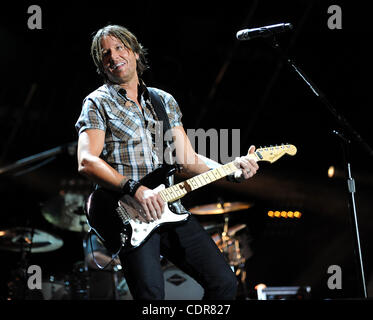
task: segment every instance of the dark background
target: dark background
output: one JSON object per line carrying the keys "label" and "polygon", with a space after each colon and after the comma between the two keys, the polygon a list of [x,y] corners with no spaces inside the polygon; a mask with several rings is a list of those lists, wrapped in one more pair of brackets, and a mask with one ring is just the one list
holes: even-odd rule
{"label": "dark background", "polygon": [[[342,131],[351,141],[351,169],[356,182],[356,203],[366,280],[369,293],[373,293],[373,273],[371,248],[372,220],[372,156],[337,119],[268,43],[260,39],[238,42],[235,37],[237,30],[285,22],[293,23],[294,29],[290,32],[279,34],[276,39],[282,48],[326,96],[330,103],[361,136],[372,147],[370,100],[371,86],[372,29],[370,23],[371,10],[363,1],[257,1],[220,2],[158,2],[154,1],[95,3],[35,1],[3,6],[0,21],[1,48],[0,53],[1,84],[0,89],[0,166],[4,167],[24,158],[76,141],[77,137],[74,125],[80,113],[82,99],[101,84],[89,55],[92,34],[107,23],[120,24],[129,28],[149,51],[150,70],[144,74],[145,83],[169,91],[178,101],[183,113],[183,124],[186,129],[240,129],[240,150],[243,155],[250,145],[265,146],[291,142],[299,151],[295,157],[286,156],[274,164],[260,163],[260,171],[254,178],[242,184],[221,183],[208,186],[184,198],[184,203],[187,208],[219,201],[242,201],[254,204],[250,209],[230,214],[230,224],[243,223],[247,225],[251,255],[246,264],[248,288],[253,297],[255,284],[264,283],[268,286],[310,286],[315,299],[362,297],[355,248],[353,224],[350,217],[344,160],[341,141],[332,134],[332,130]],[[44,204],[83,180],[77,173],[76,154],[65,151],[57,154],[53,160],[34,170],[29,165],[0,175],[1,205],[0,227],[4,229],[21,226],[35,227],[63,238],[64,246],[56,251],[33,254],[29,262],[41,265],[44,274],[67,274],[83,259],[81,235],[47,222],[42,214]],[[1,254],[2,297],[7,295],[6,284],[20,260],[20,254],[3,250]],[[33,3],[42,8],[42,30],[31,30],[27,28],[28,8]],[[327,23],[329,16],[327,9],[333,3],[342,8],[342,30],[329,30]],[[342,270],[342,290],[330,290],[327,285],[329,265],[339,265]],[[267,210],[298,210],[303,213],[300,219],[268,218]],[[199,217],[210,223],[221,223],[222,216]],[[331,164],[338,170],[335,178],[329,179],[326,172]],[[87,193],[86,187],[79,187],[78,192]]]}

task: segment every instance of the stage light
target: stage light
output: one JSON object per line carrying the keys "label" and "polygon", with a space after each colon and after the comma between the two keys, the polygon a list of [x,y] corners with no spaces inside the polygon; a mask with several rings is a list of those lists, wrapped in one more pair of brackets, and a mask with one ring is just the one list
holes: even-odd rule
{"label": "stage light", "polygon": [[330,166],[328,169],[328,176],[329,178],[333,178],[335,174],[335,168],[334,166]]}
{"label": "stage light", "polygon": [[269,210],[267,213],[268,217],[273,218],[300,218],[302,215],[303,214],[299,211],[289,211],[281,210],[283,211],[275,210],[277,211]]}
{"label": "stage light", "polygon": [[302,214],[298,211],[295,211],[294,214],[295,219],[296,218],[300,218]]}

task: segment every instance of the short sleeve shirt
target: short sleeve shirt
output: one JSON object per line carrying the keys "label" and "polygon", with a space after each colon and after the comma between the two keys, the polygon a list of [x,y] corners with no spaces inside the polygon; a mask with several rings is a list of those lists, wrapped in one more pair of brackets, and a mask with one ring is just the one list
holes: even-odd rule
{"label": "short sleeve shirt", "polygon": [[[155,169],[161,162],[160,155],[156,148],[154,137],[156,133],[156,127],[160,124],[153,107],[151,104],[147,90],[144,85],[140,86],[142,91],[139,101],[142,107],[142,112],[139,108],[132,100],[128,99],[124,89],[117,85],[105,84],[90,94],[84,99],[81,113],[76,123],[75,127],[79,134],[88,129],[99,129],[105,131],[105,142],[103,150],[100,157],[121,174],[135,180],[138,180]],[[182,115],[179,106],[173,96],[160,89],[155,89],[163,101],[167,113],[169,118],[171,128],[177,126],[183,126],[181,121]]]}

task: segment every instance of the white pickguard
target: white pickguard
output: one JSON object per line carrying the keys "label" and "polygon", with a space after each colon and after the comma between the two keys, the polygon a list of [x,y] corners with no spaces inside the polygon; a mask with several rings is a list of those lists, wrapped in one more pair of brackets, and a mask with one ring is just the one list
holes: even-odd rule
{"label": "white pickguard", "polygon": [[[161,225],[166,223],[179,222],[187,219],[190,214],[176,214],[172,212],[169,208],[167,203],[165,203],[164,209],[160,219],[150,222],[144,222],[138,219],[139,212],[142,208],[140,204],[133,198],[127,195],[117,202],[118,204],[123,207],[130,216],[129,222],[131,226],[132,230],[132,235],[130,241],[132,246],[135,247],[139,246],[149,235],[154,229]],[[166,187],[162,184],[153,190],[158,192]]]}

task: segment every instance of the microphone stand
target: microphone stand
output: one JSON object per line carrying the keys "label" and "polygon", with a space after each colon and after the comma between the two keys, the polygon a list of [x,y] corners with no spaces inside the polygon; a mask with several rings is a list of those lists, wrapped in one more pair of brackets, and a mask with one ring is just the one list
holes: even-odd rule
{"label": "microphone stand", "polygon": [[[360,281],[360,294],[365,298],[367,298],[367,293],[363,262],[360,241],[358,222],[355,198],[356,189],[355,188],[355,182],[352,175],[350,156],[350,140],[346,139],[344,135],[334,130],[333,133],[341,138],[342,145],[344,150],[346,171],[347,175],[347,182],[349,197],[348,206],[353,224],[353,236],[355,245],[354,249],[359,267],[358,274]],[[373,150],[352,127],[348,122],[331,104],[326,97],[320,90],[305,74],[284,52],[280,47],[274,36],[272,36],[270,44],[307,85],[314,94],[333,115],[339,124],[347,130],[354,139],[369,155],[373,157]]]}

